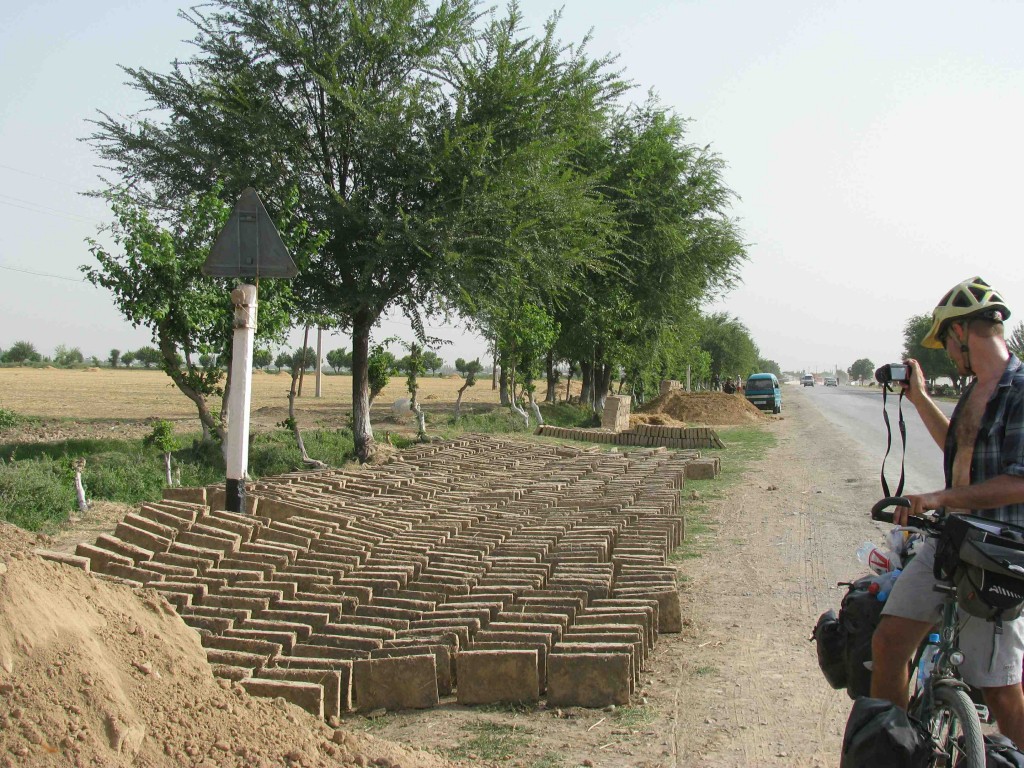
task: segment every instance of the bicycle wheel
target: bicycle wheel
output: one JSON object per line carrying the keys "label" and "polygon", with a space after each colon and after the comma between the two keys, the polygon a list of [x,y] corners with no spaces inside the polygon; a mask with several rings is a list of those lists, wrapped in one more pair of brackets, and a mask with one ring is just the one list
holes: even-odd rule
{"label": "bicycle wheel", "polygon": [[984,744],[979,720],[975,706],[965,691],[946,685],[939,685],[933,690],[934,706],[924,724],[932,737],[937,753],[932,765],[944,768],[985,768]]}

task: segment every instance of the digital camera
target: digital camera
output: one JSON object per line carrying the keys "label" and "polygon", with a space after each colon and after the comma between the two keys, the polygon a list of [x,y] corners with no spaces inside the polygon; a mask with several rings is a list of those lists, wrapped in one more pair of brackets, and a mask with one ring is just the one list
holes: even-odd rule
{"label": "digital camera", "polygon": [[911,365],[904,363],[894,363],[883,365],[876,370],[875,375],[876,381],[880,384],[884,385],[889,383],[904,384],[909,382],[911,370]]}

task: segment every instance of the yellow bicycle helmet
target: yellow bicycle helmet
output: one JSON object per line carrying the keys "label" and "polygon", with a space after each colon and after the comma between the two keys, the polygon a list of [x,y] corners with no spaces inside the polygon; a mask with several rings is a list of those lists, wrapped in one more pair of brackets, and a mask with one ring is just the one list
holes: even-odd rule
{"label": "yellow bicycle helmet", "polygon": [[1000,295],[984,280],[977,276],[961,282],[948,292],[939,302],[932,314],[932,325],[922,342],[923,347],[941,350],[945,346],[939,339],[940,334],[954,321],[977,317],[986,317],[993,321],[1003,321],[1009,318],[1010,312]]}

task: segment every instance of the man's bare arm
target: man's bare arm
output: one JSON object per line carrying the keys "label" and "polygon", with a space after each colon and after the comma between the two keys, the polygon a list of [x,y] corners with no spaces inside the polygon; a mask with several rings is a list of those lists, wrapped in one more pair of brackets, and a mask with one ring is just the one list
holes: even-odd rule
{"label": "man's bare arm", "polygon": [[1001,474],[981,483],[946,489],[930,493],[906,496],[911,502],[911,509],[897,508],[897,524],[903,524],[905,517],[901,513],[920,515],[925,511],[945,507],[960,509],[979,510],[1024,503],[1024,477],[1006,474]]}

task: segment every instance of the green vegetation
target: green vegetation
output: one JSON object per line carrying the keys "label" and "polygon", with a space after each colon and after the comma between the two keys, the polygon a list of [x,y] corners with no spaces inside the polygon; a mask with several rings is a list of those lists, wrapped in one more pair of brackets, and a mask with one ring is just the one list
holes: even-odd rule
{"label": "green vegetation", "polygon": [[625,706],[616,708],[612,716],[616,724],[619,728],[632,729],[645,725],[654,721],[656,714],[652,708],[647,706]]}
{"label": "green vegetation", "polygon": [[21,424],[23,420],[21,416],[20,416],[12,410],[0,407],[0,433],[8,429],[12,428]]}
{"label": "green vegetation", "polygon": [[[78,458],[87,459],[83,477],[88,498],[132,504],[159,499],[166,484],[166,475],[162,449],[168,443],[143,440],[68,440],[52,443],[0,443],[0,518],[31,531],[51,530],[65,521],[75,508],[72,461]],[[176,442],[190,442],[189,447],[176,448],[170,453],[184,487],[223,483],[224,467],[219,448],[215,444],[201,442],[197,434]],[[254,435],[250,445],[250,475],[255,478],[292,471],[303,466],[301,455],[289,431],[276,431]],[[305,443],[310,455],[337,466],[355,457],[352,431],[346,430],[315,430],[305,434]]]}
{"label": "green vegetation", "polygon": [[[478,761],[497,760],[508,760],[520,753],[530,740],[527,731],[517,726],[491,722],[481,722],[468,725],[465,729],[473,735],[470,739],[444,752],[451,760],[461,760],[474,759]],[[469,758],[472,754],[476,758]]]}

